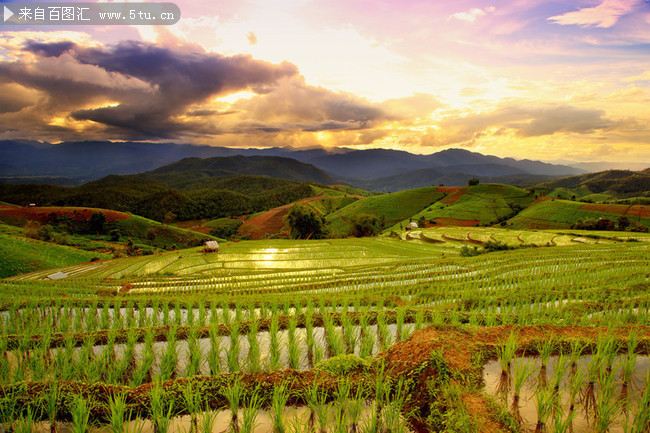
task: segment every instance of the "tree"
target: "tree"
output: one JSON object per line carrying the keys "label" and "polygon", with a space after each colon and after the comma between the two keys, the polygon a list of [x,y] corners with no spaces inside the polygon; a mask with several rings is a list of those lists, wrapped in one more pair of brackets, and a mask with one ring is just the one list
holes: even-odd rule
{"label": "tree", "polygon": [[628,218],[625,216],[621,216],[617,219],[618,229],[619,230],[624,231],[630,226],[630,222]]}
{"label": "tree", "polygon": [[426,224],[426,220],[424,216],[422,216],[418,219],[417,223],[419,228],[425,228]]}
{"label": "tree", "polygon": [[286,218],[286,221],[289,225],[292,238],[297,239],[321,239],[326,236],[325,219],[321,216],[316,214],[312,209],[302,205],[293,205]]}
{"label": "tree", "polygon": [[377,234],[381,231],[379,224],[379,220],[375,216],[366,214],[358,214],[353,217],[350,230],[350,235],[357,237],[362,237],[373,236]]}
{"label": "tree", "polygon": [[176,221],[177,216],[174,212],[170,211],[168,211],[165,215],[163,221],[163,223],[168,224],[170,224]]}
{"label": "tree", "polygon": [[104,225],[106,221],[106,216],[101,212],[93,212],[90,217],[88,223],[89,229],[91,233],[95,233],[99,235],[103,233]]}
{"label": "tree", "polygon": [[479,179],[475,178],[473,178],[468,181],[468,186],[474,186],[479,184]]}

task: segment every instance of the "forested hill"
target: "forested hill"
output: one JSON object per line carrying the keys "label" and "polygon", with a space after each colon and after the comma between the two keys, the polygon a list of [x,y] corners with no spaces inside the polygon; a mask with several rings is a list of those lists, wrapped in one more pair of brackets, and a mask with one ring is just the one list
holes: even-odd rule
{"label": "forested hill", "polygon": [[170,210],[180,220],[234,216],[257,212],[290,203],[314,194],[310,184],[280,179],[257,176],[233,176],[214,181],[210,187],[194,189],[179,189],[167,186],[145,175],[130,177],[112,176],[74,188],[70,188],[48,185],[16,185],[0,184],[0,200],[16,204],[35,203],[40,206],[77,206],[102,208],[128,212],[158,221],[162,221]]}

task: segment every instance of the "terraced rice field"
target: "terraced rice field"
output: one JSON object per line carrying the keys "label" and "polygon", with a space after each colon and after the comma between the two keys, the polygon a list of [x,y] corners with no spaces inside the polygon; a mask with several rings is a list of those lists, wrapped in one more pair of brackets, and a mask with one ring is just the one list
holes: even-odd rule
{"label": "terraced rice field", "polygon": [[[59,268],[70,277],[56,281],[41,280],[50,270],[0,280],[0,386],[0,423],[16,431],[57,428],[86,431],[91,424],[112,431],[239,431],[399,432],[458,431],[497,432],[520,431],[606,431],[647,432],[650,420],[649,354],[650,350],[650,235],[612,232],[538,231],[450,227],[400,232],[398,237],[304,241],[277,240],[224,243],[219,253],[209,255],[193,249],[150,256],[89,263]],[[464,257],[459,254],[464,246],[480,248],[490,241],[523,248]]]}

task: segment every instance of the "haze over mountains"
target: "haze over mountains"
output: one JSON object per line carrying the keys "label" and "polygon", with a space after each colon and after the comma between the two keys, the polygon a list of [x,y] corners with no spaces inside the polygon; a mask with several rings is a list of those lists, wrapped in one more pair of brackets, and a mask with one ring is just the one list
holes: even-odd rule
{"label": "haze over mountains", "polygon": [[325,171],[304,176],[294,173],[250,171],[242,172],[222,164],[220,169],[241,174],[260,174],[281,177],[294,180],[306,180],[320,182],[336,181],[376,190],[395,190],[442,183],[449,185],[465,184],[470,177],[481,177],[483,181],[504,181],[509,180],[532,182],[546,180],[552,177],[580,174],[586,172],[576,167],[509,158],[500,158],[460,149],[451,149],[428,155],[418,155],[403,151],[383,149],[355,150],[342,148],[334,150],[321,149],[297,150],[286,148],[248,149],[145,142],[66,142],[55,144],[26,141],[0,141],[0,181],[11,182],[35,181],[64,184],[80,184],[112,174],[131,174],[151,171],[186,158],[201,158],[241,156],[270,156],[291,158]]}

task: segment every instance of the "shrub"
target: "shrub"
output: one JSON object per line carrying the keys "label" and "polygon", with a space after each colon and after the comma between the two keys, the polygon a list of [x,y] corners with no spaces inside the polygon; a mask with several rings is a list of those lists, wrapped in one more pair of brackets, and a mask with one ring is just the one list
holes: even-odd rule
{"label": "shrub", "polygon": [[346,374],[358,370],[366,371],[370,366],[369,362],[353,354],[344,355],[335,356],[321,362],[316,365],[315,369],[326,371],[337,375]]}

